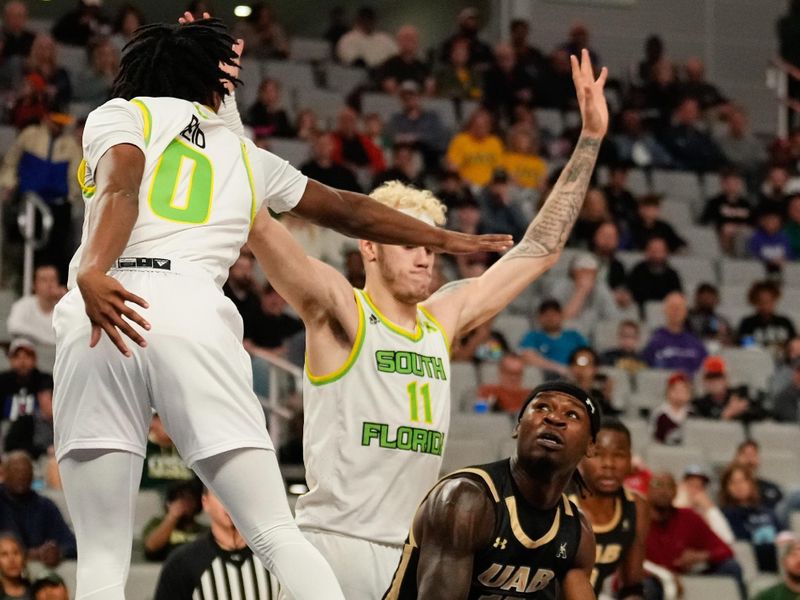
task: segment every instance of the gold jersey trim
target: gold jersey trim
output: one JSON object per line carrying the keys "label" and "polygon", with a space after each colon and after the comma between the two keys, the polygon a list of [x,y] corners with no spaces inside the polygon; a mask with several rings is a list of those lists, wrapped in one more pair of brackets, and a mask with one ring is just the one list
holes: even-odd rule
{"label": "gold jersey trim", "polygon": [[148,107],[147,107],[145,103],[138,99],[134,99],[130,101],[140,109],[144,122],[144,136],[145,146],[149,145],[152,128],[152,117]]}
{"label": "gold jersey trim", "polygon": [[560,507],[556,509],[556,513],[550,528],[543,536],[536,540],[531,539],[524,531],[519,520],[518,516],[516,500],[514,496],[505,497],[505,501],[509,514],[512,531],[517,540],[525,547],[529,549],[535,549],[548,543],[554,539],[560,527],[561,511]]}

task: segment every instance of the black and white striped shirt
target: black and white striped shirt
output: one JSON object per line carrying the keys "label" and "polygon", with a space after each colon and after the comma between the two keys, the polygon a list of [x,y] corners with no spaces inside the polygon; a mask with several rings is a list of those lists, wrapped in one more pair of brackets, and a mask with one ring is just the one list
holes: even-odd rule
{"label": "black and white striped shirt", "polygon": [[231,551],[220,549],[210,533],[192,542],[184,545],[172,553],[163,566],[153,600],[278,600],[278,580],[267,572],[249,548]]}

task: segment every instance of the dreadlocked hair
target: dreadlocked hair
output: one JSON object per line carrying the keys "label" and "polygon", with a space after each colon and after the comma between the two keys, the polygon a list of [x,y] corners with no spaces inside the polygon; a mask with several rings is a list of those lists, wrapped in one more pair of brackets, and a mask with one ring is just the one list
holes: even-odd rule
{"label": "dreadlocked hair", "polygon": [[111,97],[129,100],[138,96],[178,98],[211,106],[214,102],[215,93],[221,98],[228,93],[223,81],[229,82],[235,86],[241,83],[239,79],[227,74],[220,68],[221,64],[236,66],[236,54],[232,48],[234,40],[228,33],[226,26],[218,19],[203,19],[181,25],[172,25],[157,23],[140,27],[124,48],[119,71],[112,86]]}

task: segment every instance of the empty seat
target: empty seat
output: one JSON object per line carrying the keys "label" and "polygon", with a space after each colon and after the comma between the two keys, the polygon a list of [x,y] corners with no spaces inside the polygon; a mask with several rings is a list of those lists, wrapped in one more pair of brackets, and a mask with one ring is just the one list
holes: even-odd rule
{"label": "empty seat", "polygon": [[704,455],[701,449],[696,447],[680,446],[670,446],[659,444],[651,444],[647,449],[646,453],[648,466],[653,472],[662,471],[668,471],[675,477],[680,479],[686,466],[693,464],[703,464],[705,461]]}
{"label": "empty seat", "polygon": [[721,356],[726,362],[732,384],[745,384],[755,390],[766,390],[770,379],[774,371],[774,362],[770,352],[760,347],[755,346],[746,348],[724,348],[721,352]]}
{"label": "empty seat", "polygon": [[654,330],[664,325],[665,321],[665,316],[663,310],[663,301],[646,301],[644,309],[645,321],[649,329]]}
{"label": "empty seat", "polygon": [[256,100],[258,95],[258,88],[264,75],[261,63],[254,59],[243,58],[241,61],[241,67],[239,75],[242,85],[237,88],[236,95],[236,100],[241,112],[247,111]]}
{"label": "empty seat", "polygon": [[751,544],[746,541],[734,541],[732,548],[736,559],[742,568],[743,576],[746,583],[753,581],[758,574],[758,568],[755,553]]}
{"label": "empty seat", "polygon": [[761,262],[754,260],[743,260],[727,258],[722,258],[720,261],[721,284],[740,284],[744,281],[756,281],[765,277],[765,269]]}
{"label": "empty seat", "polygon": [[737,445],[745,439],[745,433],[742,424],[737,421],[722,421],[707,419],[691,418],[683,426],[684,436],[682,442],[688,446],[693,446],[701,449],[707,454],[713,451],[726,451],[732,456]]}
{"label": "empty seat", "polygon": [[796,424],[788,424],[769,422],[754,423],[750,427],[750,436],[760,444],[762,451],[773,450],[778,450],[790,448],[800,452],[800,427]]}
{"label": "empty seat", "polygon": [[348,67],[334,63],[327,65],[326,74],[326,83],[328,88],[342,94],[348,94],[363,84],[367,81],[367,72],[363,69],[352,67]]}
{"label": "empty seat", "polygon": [[513,428],[513,420],[511,416],[504,413],[465,413],[452,415],[449,434],[449,438],[470,438],[479,437],[489,439],[504,439],[510,436]]}
{"label": "empty seat", "polygon": [[692,225],[695,217],[692,213],[690,204],[682,200],[669,198],[661,203],[661,218],[675,227],[680,231],[686,226]]}
{"label": "empty seat", "polygon": [[635,388],[638,394],[650,394],[656,397],[660,401],[664,401],[666,390],[666,384],[673,371],[668,369],[645,369],[636,373],[635,382]]}
{"label": "empty seat", "polygon": [[68,510],[64,494],[62,490],[56,490],[48,488],[44,488],[39,492],[42,496],[51,500],[56,506],[69,526],[72,526],[71,516]]}
{"label": "empty seat", "polygon": [[0,342],[6,342],[10,341],[10,335],[7,330],[7,322],[13,303],[16,301],[17,297],[14,291],[10,290],[0,290]]}
{"label": "empty seat", "polygon": [[652,174],[653,187],[657,193],[666,195],[668,197],[683,200],[687,202],[699,201],[703,195],[700,186],[700,181],[696,173],[685,171],[674,171],[655,169]]}
{"label": "empty seat", "polygon": [[690,255],[716,259],[720,256],[720,250],[718,238],[716,231],[712,227],[696,226],[685,226],[680,229],[679,233],[688,242],[688,252]]}
{"label": "empty seat", "polygon": [[36,344],[37,362],[37,367],[44,372],[52,373],[54,368],[56,353],[56,347],[52,344]]}
{"label": "empty seat", "polygon": [[633,195],[638,196],[649,194],[651,191],[651,185],[647,173],[641,169],[631,169],[628,174],[627,183],[627,188]]}
{"label": "empty seat", "polygon": [[3,155],[11,146],[15,140],[18,134],[17,128],[9,125],[0,125],[0,148],[2,148]]}
{"label": "empty seat", "polygon": [[535,110],[536,121],[540,129],[547,131],[552,135],[557,136],[561,134],[564,128],[563,116],[560,110],[542,108]]}
{"label": "empty seat", "polygon": [[612,404],[617,408],[623,410],[627,407],[631,392],[632,387],[631,382],[631,376],[627,370],[611,367],[602,367],[599,371],[610,379],[611,383]]}
{"label": "empty seat", "polygon": [[705,257],[693,256],[675,256],[670,259],[671,265],[679,274],[683,283],[684,289],[687,293],[693,292],[695,285],[702,282],[716,283],[717,276],[714,264],[711,259]]}
{"label": "empty seat", "polygon": [[451,412],[456,412],[460,410],[471,410],[471,406],[478,386],[478,380],[475,366],[470,362],[453,362],[451,365],[450,383],[451,387]]}
{"label": "empty seat", "polygon": [[498,453],[497,445],[490,442],[484,439],[462,439],[451,437],[446,441],[441,472],[444,475],[465,467],[493,462],[496,458]]}
{"label": "empty seat", "polygon": [[709,576],[686,576],[682,578],[683,596],[686,600],[700,600],[719,599],[732,600],[740,597],[738,589],[734,579],[729,577]]}
{"label": "empty seat", "polygon": [[502,333],[508,342],[512,347],[516,347],[522,338],[530,329],[530,319],[524,316],[501,313],[494,321],[492,325],[492,329]]}
{"label": "empty seat", "polygon": [[293,61],[306,61],[315,62],[327,60],[330,57],[331,49],[330,43],[326,40],[322,39],[298,37],[292,37],[290,47],[290,55]]}
{"label": "empty seat", "polygon": [[137,495],[135,503],[135,510],[133,532],[135,538],[141,536],[143,529],[147,523],[155,517],[159,517],[164,514],[164,502],[161,496],[157,491],[151,490],[140,490]]}
{"label": "empty seat", "polygon": [[332,91],[320,89],[304,89],[298,90],[297,99],[298,114],[303,109],[312,109],[317,115],[321,122],[319,125],[323,130],[331,128],[335,122],[337,116],[343,107],[343,99],[340,93]]}
{"label": "empty seat", "polygon": [[593,348],[599,353],[602,353],[613,348],[617,347],[617,332],[619,324],[619,320],[601,320],[596,323],[592,335]]}
{"label": "empty seat", "polygon": [[263,62],[262,67],[266,76],[280,81],[285,90],[290,90],[311,89],[316,87],[316,83],[312,67],[306,63],[287,61],[268,60]]}
{"label": "empty seat", "polygon": [[458,128],[458,121],[453,101],[448,98],[426,98],[423,102],[423,106],[425,110],[429,110],[437,113],[443,125],[450,130],[453,131]]}
{"label": "empty seat", "polygon": [[761,462],[759,471],[759,475],[765,479],[773,481],[784,489],[788,489],[800,485],[800,470],[798,467],[798,449],[795,447],[785,451],[775,450],[766,450],[761,452]]}
{"label": "empty seat", "polygon": [[382,117],[384,121],[389,120],[393,114],[400,110],[400,103],[397,97],[388,94],[378,93],[365,93],[362,97],[362,114],[376,113]]}
{"label": "empty seat", "polygon": [[637,415],[650,413],[664,402],[664,397],[663,393],[660,395],[649,392],[640,392],[636,391],[631,393],[628,400],[629,413]]}
{"label": "empty seat", "polygon": [[298,168],[310,158],[310,147],[309,143],[303,140],[278,138],[271,138],[269,141],[269,151],[284,159],[297,168]]}
{"label": "empty seat", "polygon": [[634,417],[626,417],[621,420],[630,431],[632,443],[632,450],[637,454],[642,454],[649,445],[653,443],[650,434],[650,427],[647,421],[643,419]]}

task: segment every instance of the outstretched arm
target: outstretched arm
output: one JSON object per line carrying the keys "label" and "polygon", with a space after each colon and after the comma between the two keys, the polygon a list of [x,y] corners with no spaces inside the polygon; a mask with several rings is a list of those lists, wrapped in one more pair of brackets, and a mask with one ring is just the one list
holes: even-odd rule
{"label": "outstretched arm", "polygon": [[563,600],[595,600],[596,596],[590,581],[591,573],[594,566],[596,553],[594,533],[582,513],[581,517],[581,539],[573,568],[568,571],[563,582]]}
{"label": "outstretched arm", "polygon": [[495,527],[494,508],[485,488],[478,482],[465,478],[445,480],[430,495],[419,509],[414,525],[416,541],[420,548],[417,575],[418,597],[428,600],[466,600],[471,586],[473,561],[475,552],[490,542]]}
{"label": "outstretched arm", "polygon": [[603,91],[608,72],[604,67],[599,77],[595,81],[588,53],[584,50],[580,61],[572,56],[572,71],[583,122],[582,132],[571,158],[562,173],[544,205],[528,228],[521,242],[478,278],[453,282],[443,287],[426,303],[426,307],[443,323],[451,339],[461,331],[468,331],[501,311],[530,284],[557,262],[579,213],[589,184],[602,139],[608,128],[608,111]]}

